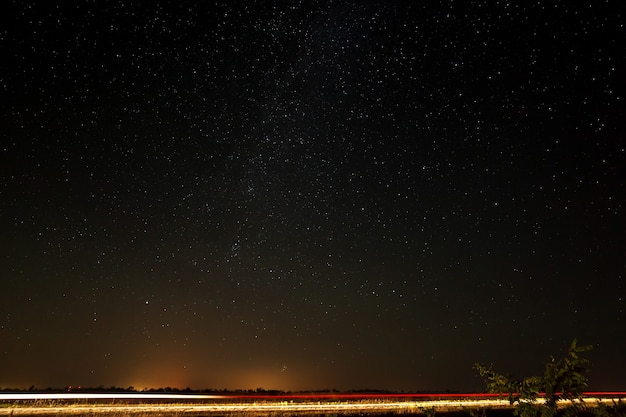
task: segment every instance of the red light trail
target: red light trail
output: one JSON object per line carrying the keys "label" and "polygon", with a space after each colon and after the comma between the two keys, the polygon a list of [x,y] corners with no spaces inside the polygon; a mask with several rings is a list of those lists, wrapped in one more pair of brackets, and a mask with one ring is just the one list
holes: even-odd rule
{"label": "red light trail", "polygon": [[[326,394],[251,394],[231,395],[209,394],[179,394],[157,393],[82,393],[73,392],[69,393],[0,393],[0,400],[64,400],[87,399],[132,399],[155,400],[268,400],[354,400],[417,399],[426,400],[431,399],[484,399],[505,398],[507,394],[489,393],[348,393]],[[626,391],[599,391],[582,393],[584,398],[626,398]]]}

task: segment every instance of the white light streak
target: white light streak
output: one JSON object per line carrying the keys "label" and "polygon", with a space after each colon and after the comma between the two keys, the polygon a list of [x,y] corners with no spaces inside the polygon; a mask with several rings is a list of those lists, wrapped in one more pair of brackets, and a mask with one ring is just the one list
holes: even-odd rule
{"label": "white light streak", "polygon": [[85,399],[176,399],[180,400],[187,399],[220,399],[225,397],[219,395],[173,394],[154,394],[132,393],[7,393],[0,393],[0,400],[62,400]]}

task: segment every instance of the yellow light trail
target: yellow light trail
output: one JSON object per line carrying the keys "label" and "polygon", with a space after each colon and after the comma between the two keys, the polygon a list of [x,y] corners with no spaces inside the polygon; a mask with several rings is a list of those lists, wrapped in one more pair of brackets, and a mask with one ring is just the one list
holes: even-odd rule
{"label": "yellow light trail", "polygon": [[[255,402],[250,399],[246,402],[240,402],[244,397],[239,397],[239,402],[218,403],[194,402],[185,402],[192,400],[235,400],[232,396],[224,395],[165,394],[119,393],[1,393],[0,400],[8,401],[31,400],[79,400],[90,399],[95,401],[112,399],[127,400],[177,400],[181,402],[174,404],[126,404],[122,403],[112,404],[92,404],[70,403],[63,405],[53,403],[49,405],[11,404],[0,408],[0,415],[83,415],[87,414],[98,415],[130,415],[150,413],[210,414],[229,413],[263,414],[270,412],[293,413],[313,412],[318,413],[417,413],[425,409],[434,409],[438,411],[454,411],[466,409],[499,408],[512,408],[508,400],[499,398],[479,399],[456,399],[420,400],[363,399],[314,401],[286,401],[279,398],[273,400],[263,399],[259,402]],[[612,403],[617,398],[586,398],[582,400],[593,407],[599,402]]]}

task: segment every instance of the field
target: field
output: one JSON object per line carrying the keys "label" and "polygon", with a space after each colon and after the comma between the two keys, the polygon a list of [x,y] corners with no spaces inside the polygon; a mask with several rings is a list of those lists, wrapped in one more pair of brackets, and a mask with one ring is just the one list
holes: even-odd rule
{"label": "field", "polygon": [[[223,396],[217,395],[181,395],[137,394],[0,394],[0,416],[107,416],[230,416],[234,417],[249,416],[263,417],[314,416],[336,417],[341,416],[391,416],[407,414],[462,416],[512,416],[512,409],[507,400],[485,394],[447,394],[425,395],[418,394],[352,395]],[[592,408],[602,401],[611,405],[615,400],[615,396],[605,396],[601,401],[598,397],[585,399]]]}

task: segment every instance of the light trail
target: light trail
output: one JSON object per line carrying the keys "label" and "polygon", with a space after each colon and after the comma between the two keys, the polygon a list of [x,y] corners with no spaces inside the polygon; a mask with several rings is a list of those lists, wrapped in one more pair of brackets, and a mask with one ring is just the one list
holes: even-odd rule
{"label": "light trail", "polygon": [[[220,415],[229,414],[266,415],[271,412],[288,413],[343,413],[347,414],[366,413],[399,413],[403,414],[416,413],[423,413],[423,409],[434,409],[438,412],[444,412],[473,409],[498,408],[511,408],[507,400],[451,400],[349,403],[341,402],[319,403],[290,403],[286,402],[235,404],[165,404],[147,405],[143,404],[135,405],[89,405],[18,407],[0,408],[0,415],[115,415],[144,415],[152,413],[171,413],[195,415],[212,414]],[[613,401],[607,399],[603,401]]]}
{"label": "light trail", "polygon": [[420,409],[433,408],[444,410],[455,410],[461,408],[494,407],[508,407],[508,401],[502,400],[472,400],[467,402],[459,401],[440,400],[441,401],[414,401],[357,403],[335,402],[324,403],[314,402],[299,403],[283,402],[237,404],[164,404],[147,405],[143,404],[133,405],[94,405],[48,406],[0,408],[0,415],[112,415],[143,415],[151,413],[169,413],[203,415],[215,414],[220,415],[228,414],[265,415],[272,412],[289,413],[300,413],[313,412],[322,414],[327,413],[344,413],[348,414],[363,413],[387,413],[391,412],[412,413],[418,413]]}
{"label": "light trail", "polygon": [[219,395],[185,394],[155,394],[133,393],[8,393],[10,394],[0,393],[0,400],[65,400],[92,399],[96,400],[101,399],[127,399],[166,400],[177,399],[175,400],[206,399],[222,399],[226,397]]}
{"label": "light trail", "polygon": [[[477,399],[506,398],[508,394],[492,393],[448,393],[361,393],[313,394],[279,394],[275,395],[269,394],[260,394],[224,395],[219,398],[242,399],[308,399],[317,400],[322,399],[331,400],[335,399],[340,400],[363,399],[390,399],[394,398],[415,399],[463,398],[464,399],[472,398]],[[584,392],[581,396],[591,398],[620,397],[626,397],[626,391],[597,391],[595,392]]]}
{"label": "light trail", "polygon": [[[309,394],[243,394],[239,395],[195,394],[142,393],[79,393],[75,392],[67,393],[20,393],[0,393],[0,400],[64,400],[97,399],[160,400],[272,400],[276,401],[297,400],[387,400],[391,399],[420,400],[424,403],[426,400],[445,399],[449,401],[453,399],[469,400],[506,399],[506,394],[490,393],[391,393]],[[605,398],[626,398],[626,391],[600,391],[583,393],[583,397],[588,399]]]}
{"label": "light trail", "polygon": [[[512,408],[507,398],[493,398],[494,394],[473,393],[469,394],[352,394],[254,395],[213,395],[191,394],[141,393],[73,393],[0,393],[0,400],[15,401],[0,408],[0,415],[99,415],[103,416],[142,415],[153,413],[170,413],[194,415],[218,415],[231,414],[266,415],[271,412],[290,413],[339,413],[352,414],[399,413],[404,414],[419,413],[426,409],[434,409],[438,412],[478,409]],[[600,402],[610,404],[617,399],[626,399],[626,392],[587,392],[583,401],[593,407]],[[120,402],[98,404],[97,400],[175,400],[176,403],[137,404]],[[53,401],[49,404],[39,404],[21,403],[21,400],[64,400],[68,403],[60,404]],[[72,400],[94,400],[94,404],[77,403]],[[539,403],[545,401],[540,398]]]}

